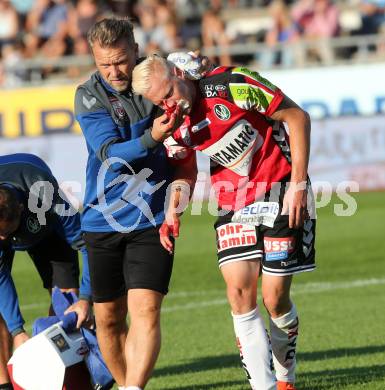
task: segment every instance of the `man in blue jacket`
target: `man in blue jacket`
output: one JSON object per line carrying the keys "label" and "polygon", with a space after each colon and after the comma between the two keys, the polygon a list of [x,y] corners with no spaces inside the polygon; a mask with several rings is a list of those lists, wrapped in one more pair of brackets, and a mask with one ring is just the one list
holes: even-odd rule
{"label": "man in blue jacket", "polygon": [[[182,114],[178,110],[171,115],[164,114],[157,117],[157,107],[145,99],[131,93],[131,72],[137,61],[137,45],[134,39],[132,24],[128,20],[104,19],[90,29],[88,39],[98,71],[85,83],[77,88],[75,100],[75,113],[86,140],[88,150],[87,177],[82,226],[89,257],[90,273],[99,345],[105,361],[120,389],[139,390],[144,388],[151,374],[160,350],[160,310],[163,297],[167,293],[174,257],[160,245],[158,230],[164,219],[164,207],[167,186],[174,172],[168,164],[163,141],[175,130]],[[130,317],[130,326],[128,331],[126,321],[127,311]]]}
{"label": "man in blue jacket", "polygon": [[87,318],[91,293],[90,288],[87,254],[81,234],[79,213],[74,210],[60,191],[56,180],[48,166],[36,155],[19,153],[0,157],[0,347],[0,389],[12,389],[6,369],[6,364],[10,357],[12,345],[16,348],[29,338],[23,327],[24,321],[21,314],[17,295],[11,274],[12,265],[15,251],[27,251],[41,277],[44,288],[51,290],[55,285],[64,291],[79,291],[79,267],[77,250],[81,250],[83,259],[83,272],[80,290],[80,301],[69,310],[78,313],[78,327]]}

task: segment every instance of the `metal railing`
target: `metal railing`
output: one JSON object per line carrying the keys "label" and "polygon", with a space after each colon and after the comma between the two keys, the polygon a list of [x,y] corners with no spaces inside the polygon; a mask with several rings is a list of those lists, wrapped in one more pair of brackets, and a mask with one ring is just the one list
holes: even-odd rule
{"label": "metal railing", "polygon": [[[300,40],[294,44],[280,43],[273,47],[260,43],[251,42],[234,44],[227,47],[220,47],[202,48],[202,54],[212,57],[219,56],[224,53],[228,53],[236,64],[240,58],[243,65],[265,69],[264,63],[260,60],[263,55],[272,51],[278,53],[291,49],[295,55],[292,63],[286,66],[291,68],[306,67],[318,65],[333,65],[353,63],[366,63],[383,61],[385,57],[385,35],[366,35],[364,36],[342,36],[327,40]],[[46,83],[65,83],[86,75],[94,69],[94,63],[91,55],[84,56],[66,56],[58,58],[39,58],[24,60],[4,70],[10,74],[24,75],[26,80],[20,82],[20,85],[30,85]],[[317,60],[306,53],[315,49],[320,50],[321,54]],[[56,70],[45,79],[44,72],[48,68]],[[77,68],[77,76],[72,78],[68,69]],[[278,63],[270,66],[277,68],[282,68],[286,65]],[[383,46],[383,52],[377,50]],[[322,55],[323,51],[328,55]]]}

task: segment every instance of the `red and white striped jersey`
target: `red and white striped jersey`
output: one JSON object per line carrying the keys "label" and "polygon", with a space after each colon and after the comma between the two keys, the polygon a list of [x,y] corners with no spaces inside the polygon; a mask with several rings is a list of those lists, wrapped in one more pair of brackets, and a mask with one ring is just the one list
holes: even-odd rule
{"label": "red and white striped jersey", "polygon": [[283,99],[283,93],[276,87],[257,73],[244,68],[219,67],[197,82],[197,94],[190,115],[179,129],[174,133],[173,138],[178,144],[200,151],[211,158],[211,180],[215,189],[219,206],[225,209],[237,210],[260,199],[271,187],[273,182],[279,182],[291,172],[289,142],[283,123],[274,121],[269,118],[275,111]]}

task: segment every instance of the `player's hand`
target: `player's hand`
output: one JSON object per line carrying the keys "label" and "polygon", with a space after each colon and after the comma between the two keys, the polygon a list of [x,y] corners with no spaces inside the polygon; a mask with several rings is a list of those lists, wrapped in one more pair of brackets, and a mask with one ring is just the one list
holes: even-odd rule
{"label": "player's hand", "polygon": [[208,72],[213,69],[214,65],[212,64],[207,56],[203,56],[200,51],[201,50],[196,50],[188,53],[195,57],[193,58],[198,58],[200,61],[201,65],[199,69],[198,68],[198,72],[201,76],[202,77]]}
{"label": "player's hand", "polygon": [[184,114],[182,108],[178,105],[176,105],[175,110],[171,113],[166,112],[162,115],[154,120],[153,127],[151,131],[151,135],[154,140],[158,142],[162,142],[176,131],[184,121]]}
{"label": "player's hand", "polygon": [[180,221],[179,217],[175,214],[171,215],[172,216],[167,216],[160,229],[159,228],[160,241],[163,247],[171,254],[173,253],[174,247],[173,241],[169,238],[172,237],[177,238],[179,235]]}
{"label": "player's hand", "polygon": [[289,228],[299,229],[303,225],[304,221],[308,216],[307,207],[307,195],[306,182],[302,182],[298,183],[294,182],[290,182],[289,187],[285,195],[283,200],[282,215],[286,215],[289,214]]}
{"label": "player's hand", "polygon": [[91,307],[91,305],[88,301],[83,299],[79,299],[79,300],[70,306],[64,313],[64,314],[68,314],[71,312],[75,312],[77,315],[77,322],[76,326],[78,329],[82,326],[88,328],[92,328],[94,323],[93,315]]}
{"label": "player's hand", "polygon": [[187,53],[185,52],[174,52],[170,54],[166,59],[171,62],[176,66],[175,70],[176,74],[185,78],[192,80],[199,80],[208,72],[214,67],[206,56],[202,56],[199,50],[193,52],[191,51]]}
{"label": "player's hand", "polygon": [[14,349],[18,349],[17,348],[31,338],[29,336],[26,332],[22,332],[13,337],[13,345]]}

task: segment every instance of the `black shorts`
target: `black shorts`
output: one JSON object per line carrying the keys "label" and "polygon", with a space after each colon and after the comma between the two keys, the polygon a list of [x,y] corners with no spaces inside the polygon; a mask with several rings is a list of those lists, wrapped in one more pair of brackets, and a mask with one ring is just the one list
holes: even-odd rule
{"label": "black shorts", "polygon": [[94,302],[106,302],[111,301],[126,294],[128,289],[147,289],[157,291],[163,294],[167,293],[173,265],[173,257],[160,245],[159,232],[159,227],[125,233],[115,232],[85,232],[83,236],[87,247],[91,282],[92,292]]}
{"label": "black shorts", "polygon": [[[43,283],[44,288],[50,289],[56,286],[62,289],[79,288],[79,271],[78,252],[73,249],[65,240],[56,233],[52,233],[43,239],[37,244],[32,247],[27,249],[27,251],[34,263]],[[3,260],[10,271],[11,271],[14,254],[14,250],[8,248],[4,251]]]}
{"label": "black shorts", "polygon": [[308,271],[312,271],[315,267],[315,230],[316,224],[313,194],[309,188],[308,205],[309,218],[300,229],[289,229],[289,215],[282,215],[282,202],[284,194],[284,187],[274,194],[275,199],[267,198],[270,194],[262,201],[252,204],[236,212],[229,212],[225,215],[219,216],[214,226],[216,230],[217,244],[217,250],[219,266],[232,262],[247,260],[262,260],[262,272],[271,275],[288,275]]}

